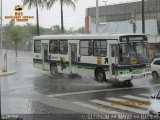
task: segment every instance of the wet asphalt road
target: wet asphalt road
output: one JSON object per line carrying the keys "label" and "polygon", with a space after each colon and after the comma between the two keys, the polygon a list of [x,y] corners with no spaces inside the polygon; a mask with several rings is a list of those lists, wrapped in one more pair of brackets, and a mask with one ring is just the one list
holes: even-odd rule
{"label": "wet asphalt road", "polygon": [[128,100],[133,102],[140,100],[147,100],[149,101],[148,97],[160,89],[160,80],[153,80],[151,76],[145,78],[137,79],[133,80],[129,86],[123,86],[113,85],[109,83],[98,83],[92,79],[84,77],[80,78],[79,77],[75,78],[68,78],[68,75],[60,75],[56,77],[51,76],[50,72],[46,71],[42,71],[38,69],[33,67],[32,60],[32,54],[29,52],[19,52],[19,57],[16,59],[12,51],[8,52],[9,59],[8,64],[8,69],[16,69],[17,72],[14,75],[1,77],[1,109],[2,113],[17,114],[66,114],[89,113],[132,113],[136,113],[136,111],[143,113],[147,112],[147,107],[141,106],[129,106],[129,108],[118,107],[109,105],[109,103],[113,103],[112,99],[116,98],[117,102],[119,99],[124,100]]}

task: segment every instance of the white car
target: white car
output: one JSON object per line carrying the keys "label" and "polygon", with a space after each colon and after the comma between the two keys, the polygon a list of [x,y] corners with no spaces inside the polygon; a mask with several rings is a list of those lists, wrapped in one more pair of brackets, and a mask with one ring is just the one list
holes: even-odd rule
{"label": "white car", "polygon": [[157,118],[159,120],[160,118],[160,89],[157,94],[151,96],[152,100],[153,99],[149,108],[149,118],[151,119],[154,118],[152,119]]}
{"label": "white car", "polygon": [[153,79],[158,79],[160,76],[160,58],[157,58],[153,60],[151,64],[152,75]]}

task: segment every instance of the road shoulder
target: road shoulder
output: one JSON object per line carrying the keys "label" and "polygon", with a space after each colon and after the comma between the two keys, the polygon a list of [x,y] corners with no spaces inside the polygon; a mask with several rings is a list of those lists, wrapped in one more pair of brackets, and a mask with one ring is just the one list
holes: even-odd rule
{"label": "road shoulder", "polygon": [[16,73],[16,70],[12,70],[5,72],[4,71],[0,69],[0,76],[4,76],[11,75]]}

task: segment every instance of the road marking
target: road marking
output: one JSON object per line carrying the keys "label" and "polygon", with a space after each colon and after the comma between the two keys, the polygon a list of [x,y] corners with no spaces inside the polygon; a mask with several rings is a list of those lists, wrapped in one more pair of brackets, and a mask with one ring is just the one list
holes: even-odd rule
{"label": "road marking", "polygon": [[147,111],[133,108],[125,106],[113,106],[112,103],[99,100],[95,99],[96,100],[90,100],[91,102],[102,105],[109,107],[115,108],[127,111],[136,113],[141,114],[146,114],[147,112]]}
{"label": "road marking", "polygon": [[136,87],[122,88],[118,88],[108,89],[94,90],[85,91],[79,92],[72,92],[68,93],[56,94],[48,95],[48,97],[59,97],[63,96],[76,95],[83,94],[92,93],[101,92],[114,91],[124,90],[133,89],[144,88],[153,87],[160,86],[160,84],[153,84],[155,85],[142,86]]}
{"label": "road marking", "polygon": [[151,97],[151,94],[139,94],[139,95],[147,97]]}
{"label": "road marking", "polygon": [[93,105],[80,102],[73,102],[73,104],[79,105],[83,107],[95,110],[98,112],[106,113],[111,114],[121,114],[119,112],[113,111],[108,111],[110,110],[107,111],[106,109],[99,106],[100,107]]}
{"label": "road marking", "polygon": [[143,101],[150,101],[150,99],[148,98],[144,98],[135,96],[129,95],[125,95],[127,96],[123,96],[123,97],[136,100]]}
{"label": "road marking", "polygon": [[[107,98],[105,99],[109,100],[113,102],[113,101],[117,101],[123,103],[124,101],[124,104],[128,102],[128,104],[132,104],[128,107],[134,107],[135,105],[135,107],[148,108],[148,105],[138,105],[135,101],[131,101],[117,98],[111,97],[112,98]],[[122,105],[118,105],[116,106],[120,106]]]}

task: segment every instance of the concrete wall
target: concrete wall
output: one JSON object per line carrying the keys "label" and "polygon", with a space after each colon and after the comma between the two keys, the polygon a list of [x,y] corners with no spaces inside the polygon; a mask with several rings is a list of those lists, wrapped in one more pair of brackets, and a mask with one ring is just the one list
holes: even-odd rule
{"label": "concrete wall", "polygon": [[[99,8],[99,12],[100,22],[108,22],[119,21],[123,21],[131,19],[131,16],[134,14],[137,20],[141,20],[141,4],[142,6],[141,1],[137,2],[127,3],[112,5],[104,6],[100,6]],[[160,21],[160,0],[147,0],[149,1],[145,1],[145,18],[148,19],[158,19],[156,20]],[[95,6],[94,8],[89,8],[86,10],[86,14],[87,16],[91,16],[92,22],[95,23],[96,10]]]}

